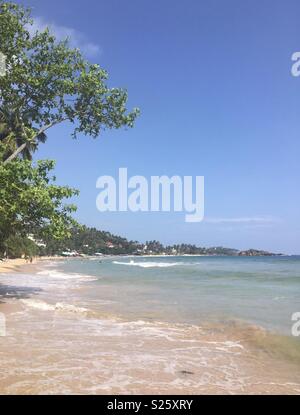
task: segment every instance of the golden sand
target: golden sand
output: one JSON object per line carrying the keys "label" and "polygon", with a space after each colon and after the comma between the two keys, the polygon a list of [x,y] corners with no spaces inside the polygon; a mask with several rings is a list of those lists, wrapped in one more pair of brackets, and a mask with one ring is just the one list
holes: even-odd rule
{"label": "golden sand", "polygon": [[22,271],[28,271],[29,267],[33,267],[33,266],[38,264],[55,260],[56,261],[66,259],[63,257],[54,257],[47,256],[43,257],[37,257],[33,258],[32,262],[29,261],[21,258],[15,259],[9,259],[1,261],[0,262],[0,274],[3,273],[8,273],[12,272],[14,273]]}
{"label": "golden sand", "polygon": [[0,262],[0,273],[17,272],[19,271],[19,267],[24,265],[26,264],[26,260],[24,259],[7,259],[9,260],[1,261]]}

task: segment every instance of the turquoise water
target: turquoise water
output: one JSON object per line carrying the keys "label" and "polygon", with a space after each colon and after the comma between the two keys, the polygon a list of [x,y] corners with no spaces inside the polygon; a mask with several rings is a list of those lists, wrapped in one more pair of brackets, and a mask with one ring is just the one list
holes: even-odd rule
{"label": "turquoise water", "polygon": [[67,261],[59,266],[61,271],[94,276],[94,280],[85,284],[85,289],[81,295],[85,305],[132,320],[150,320],[194,324],[200,325],[205,322],[216,321],[236,320],[256,325],[282,334],[291,335],[292,314],[300,311],[300,257],[184,257],[119,257],[100,259],[82,259]]}

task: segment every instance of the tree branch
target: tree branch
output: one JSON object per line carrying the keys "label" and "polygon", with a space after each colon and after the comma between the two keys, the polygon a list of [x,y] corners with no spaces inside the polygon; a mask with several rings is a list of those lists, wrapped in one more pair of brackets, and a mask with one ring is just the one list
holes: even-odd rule
{"label": "tree branch", "polygon": [[[27,147],[28,143],[29,142],[25,142],[14,151],[3,163],[3,165],[7,165],[8,163],[12,161]],[[43,133],[47,130],[55,125],[60,123],[66,120],[68,118],[64,118],[64,119],[58,121],[52,122],[49,124],[40,129],[32,138],[32,140],[35,140],[39,135]]]}

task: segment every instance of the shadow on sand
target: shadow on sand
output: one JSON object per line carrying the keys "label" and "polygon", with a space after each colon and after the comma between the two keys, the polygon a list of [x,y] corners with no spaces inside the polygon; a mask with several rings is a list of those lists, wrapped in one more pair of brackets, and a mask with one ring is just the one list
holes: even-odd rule
{"label": "shadow on sand", "polygon": [[42,291],[43,290],[39,288],[27,287],[22,287],[6,285],[0,284],[0,304],[4,303],[10,299],[24,299],[29,298],[33,295],[35,295]]}

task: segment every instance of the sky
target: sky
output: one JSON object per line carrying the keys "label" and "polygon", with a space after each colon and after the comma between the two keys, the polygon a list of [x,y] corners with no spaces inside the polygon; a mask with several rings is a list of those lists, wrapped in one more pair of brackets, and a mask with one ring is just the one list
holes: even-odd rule
{"label": "sky", "polygon": [[[23,0],[19,2],[32,7],[36,28],[42,28],[49,25],[58,37],[70,36],[74,46],[78,46],[90,61],[98,64],[109,72],[109,86],[128,88],[130,108],[138,106],[142,112],[133,129],[103,132],[96,140],[81,135],[76,141],[70,138],[71,128],[67,123],[48,131],[48,140],[35,155],[35,159],[50,158],[57,160],[56,175],[59,183],[74,186],[80,190],[76,217],[81,223],[141,241],[156,239],[166,244],[181,243],[194,243],[200,246],[224,246],[242,249],[254,248],[287,253],[300,253],[300,194],[299,190],[300,168],[300,116],[300,78],[291,76],[292,54],[300,50],[299,1],[255,0],[250,1],[230,0],[166,0],[162,1],[138,0],[123,1],[119,0]],[[184,223],[184,213],[172,212],[113,212],[100,213],[96,207],[96,181],[99,176],[110,175],[117,178],[120,167],[127,167],[129,176],[205,176],[205,220],[199,223]]]}

